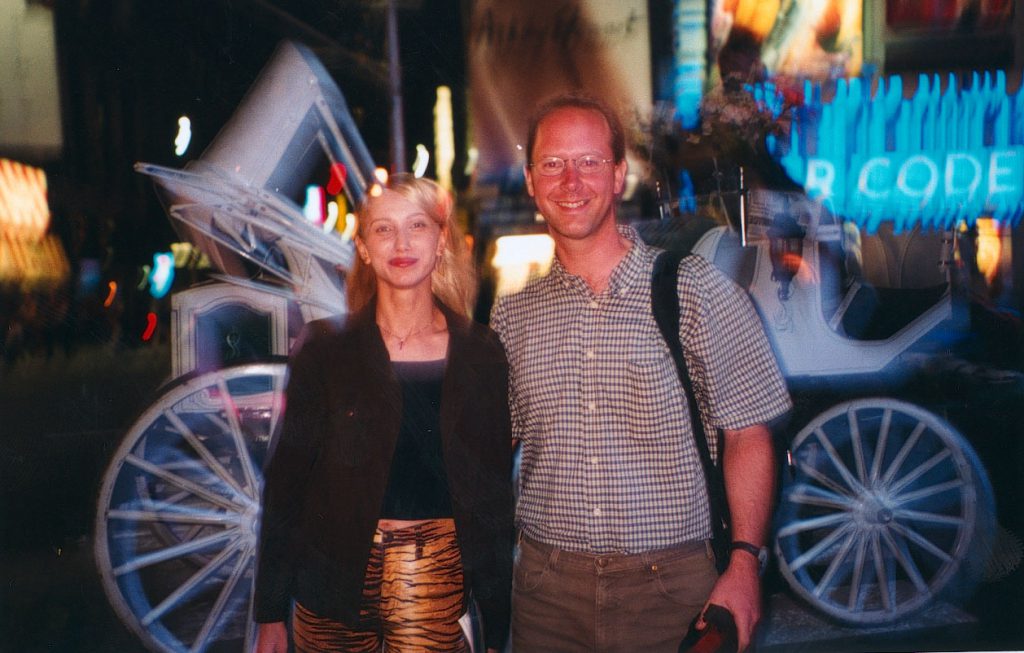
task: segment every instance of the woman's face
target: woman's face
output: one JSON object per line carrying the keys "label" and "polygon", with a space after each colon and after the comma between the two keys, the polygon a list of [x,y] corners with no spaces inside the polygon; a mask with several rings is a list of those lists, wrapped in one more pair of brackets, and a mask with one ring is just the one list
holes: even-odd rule
{"label": "woman's face", "polygon": [[439,225],[421,208],[401,195],[386,189],[382,195],[372,200],[364,213],[360,233],[355,240],[358,252],[363,261],[372,267],[376,275],[378,286],[385,284],[397,289],[415,288],[425,284],[429,290],[431,274],[444,247],[444,235]]}

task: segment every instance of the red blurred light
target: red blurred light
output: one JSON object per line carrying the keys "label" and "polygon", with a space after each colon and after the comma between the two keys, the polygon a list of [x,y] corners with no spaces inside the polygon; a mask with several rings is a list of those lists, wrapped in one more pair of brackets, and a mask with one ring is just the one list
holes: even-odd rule
{"label": "red blurred light", "polygon": [[155,332],[157,324],[157,315],[152,311],[147,314],[147,326],[142,335],[142,341],[147,342],[151,339]]}
{"label": "red blurred light", "polygon": [[330,178],[327,187],[328,194],[337,195],[341,193],[347,177],[347,170],[343,163],[338,162],[332,164],[330,171]]}

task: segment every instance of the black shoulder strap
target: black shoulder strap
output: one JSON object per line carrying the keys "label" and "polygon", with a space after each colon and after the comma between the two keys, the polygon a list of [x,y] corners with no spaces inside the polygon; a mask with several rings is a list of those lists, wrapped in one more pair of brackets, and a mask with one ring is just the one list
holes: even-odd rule
{"label": "black shoulder strap", "polygon": [[651,294],[653,314],[660,331],[674,358],[678,375],[685,392],[695,441],[701,460],[707,486],[715,539],[720,540],[725,534],[729,519],[723,479],[719,469],[711,458],[706,434],[697,399],[688,370],[679,336],[680,307],[677,289],[679,264],[688,252],[669,250],[658,255],[653,268]]}

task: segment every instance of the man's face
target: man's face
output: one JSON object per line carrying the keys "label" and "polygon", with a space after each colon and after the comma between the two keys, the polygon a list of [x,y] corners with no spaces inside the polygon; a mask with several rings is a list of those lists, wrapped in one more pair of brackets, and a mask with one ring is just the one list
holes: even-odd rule
{"label": "man's face", "polygon": [[[603,116],[596,111],[567,107],[555,111],[544,118],[538,127],[532,157],[525,170],[528,192],[535,200],[538,209],[545,218],[552,236],[556,239],[584,240],[604,229],[615,229],[615,198],[622,192],[626,171],[626,161],[605,164],[596,173],[581,175],[573,160],[589,155],[612,160],[611,137],[610,130]],[[557,176],[542,176],[536,168],[530,168],[529,163],[536,163],[546,157],[558,157],[567,161],[564,171]]]}

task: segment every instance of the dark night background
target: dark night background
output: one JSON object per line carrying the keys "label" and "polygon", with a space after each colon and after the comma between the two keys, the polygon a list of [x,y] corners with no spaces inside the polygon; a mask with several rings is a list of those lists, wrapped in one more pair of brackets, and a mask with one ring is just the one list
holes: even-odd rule
{"label": "dark night background", "polygon": [[[142,645],[118,623],[97,581],[90,540],[100,479],[128,425],[157,395],[171,373],[167,323],[171,295],[156,301],[138,286],[141,268],[178,238],[148,179],[132,170],[139,160],[177,168],[199,155],[226,122],[280,40],[295,39],[310,45],[337,82],[377,165],[390,166],[384,1],[332,0],[48,0],[37,2],[53,10],[64,149],[56,160],[31,151],[0,154],[46,170],[53,232],[60,237],[70,262],[72,285],[38,305],[38,328],[28,330],[17,348],[7,347],[0,358],[0,651],[137,651]],[[398,2],[406,151],[411,159],[415,143],[432,144],[435,88],[442,83],[452,88],[456,144],[455,187],[466,192],[469,180],[461,176],[467,141],[465,35],[469,0],[406,0]],[[1005,579],[984,587],[967,608],[980,619],[966,628],[940,625],[896,639],[863,637],[848,633],[832,642],[801,650],[929,650],[1024,648],[1024,580],[1019,568]],[[995,478],[1016,480],[996,488],[1007,522],[1022,533],[1022,508],[1024,387],[1005,388],[1005,395],[969,387],[943,398],[957,418],[971,423],[971,440],[986,443],[981,453]],[[979,358],[1012,357],[1017,367],[1024,367],[1023,342],[1004,337],[1019,326],[1013,316],[998,316],[1008,323],[989,323],[996,337],[979,336]],[[670,48],[668,3],[649,2],[656,79],[665,77],[662,55]],[[24,298],[14,289],[0,287],[0,334],[6,332]],[[185,158],[174,157],[172,144],[181,114],[192,118],[192,142]],[[95,261],[103,284],[89,288],[74,285],[78,269]],[[101,304],[110,278],[124,290],[120,307],[106,312]],[[146,343],[140,339],[150,310],[162,317],[156,338]],[[179,270],[175,290],[206,279],[202,270]],[[921,392],[947,393],[951,385],[936,378],[922,385]],[[668,94],[656,84],[655,95]]]}

